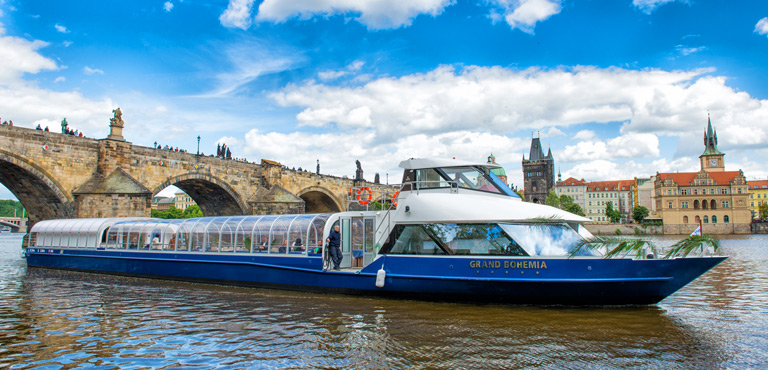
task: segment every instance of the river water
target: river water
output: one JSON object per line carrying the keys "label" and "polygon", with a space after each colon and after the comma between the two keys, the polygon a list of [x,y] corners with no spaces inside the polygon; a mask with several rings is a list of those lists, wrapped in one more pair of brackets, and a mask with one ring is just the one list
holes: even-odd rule
{"label": "river water", "polygon": [[[682,290],[655,305],[627,307],[557,307],[476,305],[426,302],[240,288],[30,268],[20,256],[20,238],[0,234],[0,368],[23,369],[32,368],[55,369],[84,368],[104,369],[195,368],[367,368],[376,369],[409,368],[555,368],[559,369],[666,368],[750,369],[768,367],[768,236],[751,236],[722,240],[723,252],[730,258]],[[669,239],[658,239],[659,244],[670,243]]]}

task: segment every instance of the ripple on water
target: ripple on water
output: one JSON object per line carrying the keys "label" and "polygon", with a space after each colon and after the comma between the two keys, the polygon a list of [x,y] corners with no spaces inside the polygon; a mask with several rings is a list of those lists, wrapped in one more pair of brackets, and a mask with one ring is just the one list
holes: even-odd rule
{"label": "ripple on water", "polygon": [[356,368],[594,368],[755,368],[768,362],[767,310],[768,304],[768,238],[752,237],[723,241],[724,252],[732,257],[709,273],[657,305],[634,307],[589,307],[585,308],[448,304],[237,288],[40,269],[27,269],[17,255],[0,251],[0,366],[51,368],[86,367],[109,368]]}

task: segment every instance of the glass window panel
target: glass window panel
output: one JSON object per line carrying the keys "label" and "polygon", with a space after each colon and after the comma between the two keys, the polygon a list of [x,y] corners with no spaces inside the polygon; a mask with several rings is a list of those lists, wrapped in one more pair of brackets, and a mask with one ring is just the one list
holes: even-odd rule
{"label": "glass window panel", "polygon": [[254,248],[254,252],[264,253],[269,251],[270,245],[270,238],[269,240],[270,229],[273,223],[277,220],[279,216],[272,215],[270,216],[265,216],[258,220],[254,228],[253,232],[255,240],[259,240],[257,248]]}
{"label": "glass window panel", "polygon": [[405,226],[401,225],[396,228],[397,239],[388,253],[395,254],[417,254],[421,255],[428,254],[447,254],[440,247],[425,231],[421,226],[409,225]]}
{"label": "glass window panel", "polygon": [[364,250],[364,226],[362,218],[353,218],[351,221],[351,250]]}
{"label": "glass window panel", "polygon": [[488,223],[486,224],[434,224],[424,225],[425,229],[432,235],[442,242],[444,246],[450,249],[452,254],[463,255],[507,255],[524,256],[529,255],[516,242],[505,233],[501,227],[496,224]]}
{"label": "glass window panel", "polygon": [[374,219],[370,219],[365,219],[364,223],[365,223],[364,227],[365,229],[364,233],[365,237],[365,252],[372,252],[374,249]]}
{"label": "glass window panel", "polygon": [[[542,224],[501,224],[504,230],[515,240],[522,246],[529,255],[544,256],[560,256],[569,255],[582,238],[576,231],[564,224]],[[578,255],[597,255],[596,251],[587,250]]]}

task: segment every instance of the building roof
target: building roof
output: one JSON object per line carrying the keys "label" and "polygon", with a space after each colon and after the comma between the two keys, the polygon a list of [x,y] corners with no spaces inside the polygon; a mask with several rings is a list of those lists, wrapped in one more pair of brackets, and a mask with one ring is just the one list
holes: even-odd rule
{"label": "building roof", "polygon": [[754,180],[753,181],[749,181],[747,182],[749,190],[757,190],[768,189],[768,180]]}
{"label": "building roof", "polygon": [[419,159],[415,158],[411,158],[400,162],[399,167],[406,169],[421,169],[445,167],[461,167],[478,166],[490,168],[500,168],[499,164],[491,163],[479,163],[460,160],[452,159],[435,159],[423,158]]}
{"label": "building roof", "polygon": [[[680,173],[659,173],[657,179],[662,180],[671,179],[678,185],[687,186],[692,185],[694,180],[700,172],[684,172]],[[736,176],[740,176],[742,175],[741,171],[705,172],[708,176],[713,179],[716,185],[727,185],[731,183]]]}
{"label": "building roof", "polygon": [[716,130],[713,130],[711,120],[708,114],[708,124],[707,131],[705,131],[704,138],[705,150],[702,155],[717,155],[724,154],[717,149],[717,137]]}
{"label": "building roof", "polygon": [[[501,167],[497,167],[499,168],[495,168],[491,169],[491,172],[497,176],[502,176],[506,177],[507,176],[504,169]],[[487,164],[492,165],[497,165],[495,160],[495,156],[491,153],[489,157],[488,156],[488,160]]]}
{"label": "building roof", "polygon": [[609,181],[604,181],[592,182],[586,183],[587,191],[629,191],[634,184],[634,180],[613,180]]}
{"label": "building roof", "polygon": [[[539,138],[533,138],[531,144],[528,162],[529,161],[554,160],[551,153],[551,149],[549,150],[547,156],[544,155],[540,140]],[[524,162],[525,160],[524,156],[523,158]]]}
{"label": "building roof", "polygon": [[556,187],[569,186],[580,186],[587,185],[587,183],[583,180],[585,179],[578,180],[572,177],[570,177],[560,182],[556,185]]}

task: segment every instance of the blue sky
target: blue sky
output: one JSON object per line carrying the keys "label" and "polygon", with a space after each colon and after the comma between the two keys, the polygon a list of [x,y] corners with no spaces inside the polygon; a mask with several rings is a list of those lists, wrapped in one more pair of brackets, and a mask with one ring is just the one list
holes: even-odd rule
{"label": "blue sky", "polygon": [[[697,171],[709,111],[726,157],[726,170],[742,169],[749,180],[768,178],[764,161],[768,151],[768,1],[585,0],[485,0],[481,1],[419,0],[396,2],[381,0],[254,1],[244,0],[217,1],[169,0],[118,2],[65,2],[0,0],[0,117],[18,126],[58,128],[63,117],[89,137],[106,138],[111,110],[119,106],[124,113],[126,140],[149,147],[154,141],[194,151],[199,134],[203,153],[214,153],[217,143],[227,143],[235,157],[274,159],[291,167],[314,167],[318,158],[324,173],[353,176],[357,158],[371,180],[375,172],[399,181],[398,161],[411,157],[450,157],[483,161],[491,151],[505,168],[513,185],[522,186],[521,158],[528,153],[532,133],[551,149],[561,174],[591,181],[647,177],[659,171]],[[14,197],[0,188],[0,198]]]}

